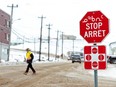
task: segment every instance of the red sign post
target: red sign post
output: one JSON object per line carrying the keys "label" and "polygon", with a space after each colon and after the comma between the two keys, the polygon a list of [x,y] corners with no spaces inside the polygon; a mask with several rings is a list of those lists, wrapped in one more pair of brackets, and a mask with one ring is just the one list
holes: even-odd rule
{"label": "red sign post", "polygon": [[80,24],[80,35],[89,43],[97,43],[102,41],[106,36],[109,32],[109,22],[107,17],[100,11],[89,11],[91,12],[87,12],[83,18],[81,19]]}

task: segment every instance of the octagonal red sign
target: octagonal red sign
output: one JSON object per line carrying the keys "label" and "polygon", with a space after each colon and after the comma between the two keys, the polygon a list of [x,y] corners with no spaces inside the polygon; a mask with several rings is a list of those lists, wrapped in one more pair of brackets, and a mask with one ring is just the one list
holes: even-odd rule
{"label": "octagonal red sign", "polygon": [[87,12],[83,18],[81,19],[80,24],[80,35],[89,43],[97,43],[102,41],[106,36],[109,32],[109,21],[107,17],[100,11],[89,11],[91,12]]}

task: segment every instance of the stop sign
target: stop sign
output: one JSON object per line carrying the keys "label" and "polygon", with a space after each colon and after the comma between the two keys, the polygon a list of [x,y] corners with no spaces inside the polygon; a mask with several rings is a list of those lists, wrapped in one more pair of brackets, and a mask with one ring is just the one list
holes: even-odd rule
{"label": "stop sign", "polygon": [[109,32],[109,21],[107,17],[100,11],[89,11],[91,12],[87,12],[83,18],[81,19],[80,24],[80,35],[89,43],[95,43],[93,42],[97,43],[102,41],[106,36]]}

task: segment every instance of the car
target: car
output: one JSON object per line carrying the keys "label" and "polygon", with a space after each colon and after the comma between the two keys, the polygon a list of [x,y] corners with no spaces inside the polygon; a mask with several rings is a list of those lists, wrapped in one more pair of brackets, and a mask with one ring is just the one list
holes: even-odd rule
{"label": "car", "polygon": [[67,60],[68,58],[68,60],[72,60],[71,56],[68,56]]}
{"label": "car", "polygon": [[74,55],[71,55],[72,63],[77,62],[81,63],[81,56],[76,54],[72,54]]}
{"label": "car", "polygon": [[116,64],[116,55],[107,55],[107,62],[109,62],[111,64]]}

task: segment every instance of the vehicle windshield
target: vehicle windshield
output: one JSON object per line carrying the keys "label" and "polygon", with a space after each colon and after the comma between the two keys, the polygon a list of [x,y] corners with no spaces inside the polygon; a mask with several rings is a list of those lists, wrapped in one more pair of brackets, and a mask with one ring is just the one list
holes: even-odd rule
{"label": "vehicle windshield", "polygon": [[74,57],[80,57],[80,55],[71,55]]}

